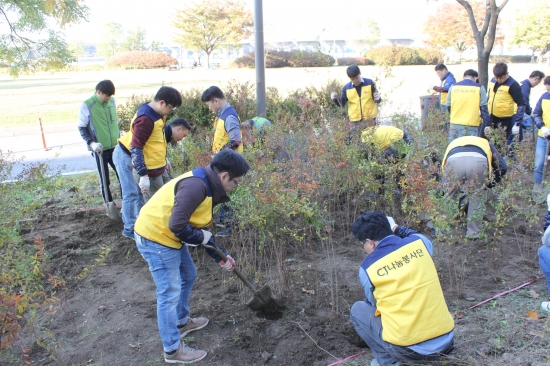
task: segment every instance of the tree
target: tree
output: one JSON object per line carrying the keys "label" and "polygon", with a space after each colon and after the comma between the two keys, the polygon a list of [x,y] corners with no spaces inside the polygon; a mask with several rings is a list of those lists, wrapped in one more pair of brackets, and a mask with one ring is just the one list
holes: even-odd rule
{"label": "tree", "polygon": [[81,0],[0,0],[0,25],[2,25],[2,33],[0,33],[0,60],[9,65],[10,75],[16,77],[21,73],[42,69],[47,71],[60,69],[69,63],[75,61],[60,33],[48,28],[52,22],[58,23],[60,29],[69,24],[76,23],[87,18],[89,10]]}
{"label": "tree", "polygon": [[132,51],[139,50],[137,51],[146,50],[145,40],[146,32],[145,30],[138,26],[137,28],[128,32],[128,35],[124,41],[120,45],[120,51]]}
{"label": "tree", "polygon": [[105,32],[102,37],[102,42],[100,42],[97,48],[97,53],[104,58],[108,58],[114,56],[120,49],[119,41],[118,40],[122,31],[122,25],[115,23],[108,23],[105,27]]}
{"label": "tree", "polygon": [[380,39],[380,30],[376,22],[373,19],[368,18],[364,19],[358,20],[351,24],[347,28],[347,38],[346,43],[350,45],[355,48],[359,52],[363,52],[375,45],[379,43]]}
{"label": "tree", "polygon": [[78,57],[82,56],[85,52],[85,49],[84,44],[82,40],[76,40],[68,42],[67,46],[68,50],[72,53],[74,57],[78,59]]}
{"label": "tree", "polygon": [[[523,8],[523,11],[519,12],[514,22],[514,34],[512,44],[522,45],[523,44],[530,48],[533,52],[540,51],[540,56],[539,60],[542,60],[542,56],[547,53],[550,49],[550,0],[539,0],[535,1],[531,1],[528,6]],[[550,64],[550,56],[548,59]]]}
{"label": "tree", "polygon": [[480,16],[484,14],[483,20],[481,24],[481,28],[478,27],[475,14],[472,5],[476,2],[465,0],[456,0],[468,12],[468,18],[476,44],[478,56],[478,70],[480,83],[487,88],[489,79],[488,72],[489,57],[497,37],[497,27],[499,14],[508,2],[508,0],[502,0],[498,7],[495,0],[484,0],[485,11],[481,12]]}
{"label": "tree", "polygon": [[234,44],[244,39],[252,34],[253,20],[252,13],[246,9],[243,2],[235,0],[203,0],[182,10],[177,9],[173,24],[180,31],[174,38],[177,43],[184,45],[187,49],[202,50],[207,54],[207,66],[209,67],[209,59],[212,52],[221,46]]}
{"label": "tree", "polygon": [[149,50],[153,52],[161,52],[162,46],[163,48],[163,43],[159,41],[152,41],[150,46]]}

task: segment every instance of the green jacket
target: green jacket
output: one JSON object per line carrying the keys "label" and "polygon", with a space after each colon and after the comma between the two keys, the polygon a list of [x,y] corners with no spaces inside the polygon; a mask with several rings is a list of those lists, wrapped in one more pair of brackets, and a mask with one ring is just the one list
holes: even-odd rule
{"label": "green jacket", "polygon": [[99,97],[95,94],[84,102],[84,103],[88,109],[89,115],[89,123],[85,129],[89,136],[94,142],[98,142],[102,144],[104,149],[110,149],[114,148],[120,135],[114,99],[112,98],[106,103],[99,99]]}

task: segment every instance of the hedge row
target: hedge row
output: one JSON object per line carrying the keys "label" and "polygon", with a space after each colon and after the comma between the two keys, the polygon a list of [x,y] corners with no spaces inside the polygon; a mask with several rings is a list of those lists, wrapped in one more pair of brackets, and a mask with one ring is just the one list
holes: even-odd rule
{"label": "hedge row", "polygon": [[346,57],[342,58],[338,58],[336,63],[340,66],[361,65],[374,65],[374,61],[371,60],[365,57]]}
{"label": "hedge row", "polygon": [[400,65],[434,65],[443,62],[443,55],[439,50],[431,48],[415,48],[393,45],[389,46],[382,46],[371,49],[365,53],[365,57],[374,61],[374,64],[395,66]]}
{"label": "hedge row", "polygon": [[166,66],[177,64],[178,62],[175,58],[165,53],[160,52],[142,51],[130,51],[128,52],[121,52],[106,60],[105,67],[119,67],[142,68],[151,68],[168,67]]}
{"label": "hedge row", "polygon": [[[293,51],[271,51],[267,53],[265,60],[267,68],[290,67],[324,67],[331,66],[335,63],[335,59],[331,56],[317,52],[303,51],[295,50]],[[255,56],[253,53],[249,53],[234,60],[235,65],[240,68],[246,67],[251,68],[255,68]]]}
{"label": "hedge row", "polygon": [[498,56],[490,56],[489,61],[492,63],[502,62],[507,63],[527,63],[531,62],[531,56],[529,55],[502,55]]}

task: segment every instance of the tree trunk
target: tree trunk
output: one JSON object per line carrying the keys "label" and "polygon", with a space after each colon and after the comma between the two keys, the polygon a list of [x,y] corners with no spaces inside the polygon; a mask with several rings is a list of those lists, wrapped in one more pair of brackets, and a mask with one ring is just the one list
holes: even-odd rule
{"label": "tree trunk", "polygon": [[207,55],[207,69],[210,69],[210,63],[209,61],[210,53],[206,53]]}

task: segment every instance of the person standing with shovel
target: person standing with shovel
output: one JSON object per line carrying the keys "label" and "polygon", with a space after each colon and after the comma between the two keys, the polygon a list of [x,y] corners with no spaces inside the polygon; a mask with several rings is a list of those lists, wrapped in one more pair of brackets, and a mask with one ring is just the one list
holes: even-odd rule
{"label": "person standing with shovel", "polygon": [[113,199],[110,189],[110,183],[108,166],[110,165],[117,175],[118,180],[118,174],[112,158],[114,149],[120,136],[115,101],[112,97],[115,93],[115,87],[111,80],[103,80],[96,85],[96,93],[82,103],[79,112],[79,122],[78,127],[80,134],[95,158],[99,176],[101,191],[108,215],[112,219],[118,219],[120,216]]}
{"label": "person standing with shovel", "polygon": [[175,178],[160,188],[142,208],[136,221],[134,229],[137,248],[147,262],[157,289],[157,314],[159,331],[163,344],[165,361],[169,363],[189,363],[201,360],[208,355],[206,351],[193,349],[180,340],[190,332],[204,328],[210,321],[205,317],[190,318],[189,298],[196,276],[196,269],[192,258],[188,250],[188,246],[204,246],[208,254],[226,270],[233,271],[236,265],[235,260],[222,248],[215,243],[211,232],[205,229],[212,224],[212,210],[215,205],[229,201],[228,192],[237,187],[250,168],[242,155],[231,149],[223,149],[216,154],[209,166],[196,168]]}
{"label": "person standing with shovel", "polygon": [[532,197],[535,202],[542,203],[544,200],[545,195],[543,191],[543,180],[545,164],[549,151],[548,139],[550,136],[550,75],[544,79],[544,85],[547,91],[542,95],[537,103],[533,113],[534,117],[534,120],[538,130],[538,137],[536,146],[536,150],[534,166],[534,184]]}

